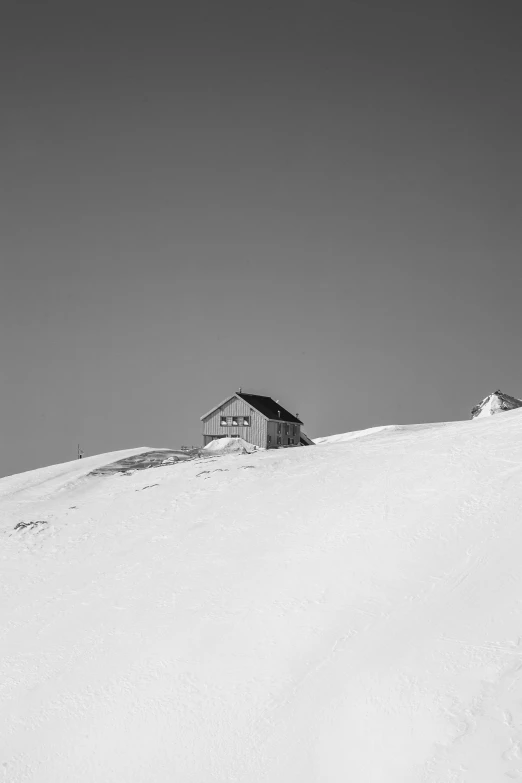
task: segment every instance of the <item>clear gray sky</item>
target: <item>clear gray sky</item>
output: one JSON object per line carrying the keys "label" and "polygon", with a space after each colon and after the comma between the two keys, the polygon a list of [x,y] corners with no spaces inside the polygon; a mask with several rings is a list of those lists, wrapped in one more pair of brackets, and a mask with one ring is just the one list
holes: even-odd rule
{"label": "clear gray sky", "polygon": [[161,3],[3,2],[0,38],[1,110],[0,137],[0,476],[74,458],[78,441],[88,454],[141,445],[173,446],[200,443],[200,415],[237,388],[272,395],[301,416],[311,437],[377,425],[467,418],[472,405],[497,388],[522,396],[521,335],[521,13],[519,1],[372,0],[356,2]]}

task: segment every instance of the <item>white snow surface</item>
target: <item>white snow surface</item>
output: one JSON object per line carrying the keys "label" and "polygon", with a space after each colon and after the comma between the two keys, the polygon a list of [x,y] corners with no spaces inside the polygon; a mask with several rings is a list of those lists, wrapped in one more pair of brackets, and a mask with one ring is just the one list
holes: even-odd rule
{"label": "white snow surface", "polygon": [[384,431],[393,431],[399,428],[395,425],[384,425],[361,430],[337,434],[313,439],[313,442],[318,445],[336,443],[342,443],[383,432]]}
{"label": "white snow surface", "polygon": [[316,445],[339,443],[343,443],[380,434],[389,434],[401,431],[411,431],[435,427],[443,427],[448,423],[439,423],[435,424],[392,425],[383,425],[370,428],[322,437],[312,439]]}
{"label": "white snow surface", "polygon": [[237,453],[242,454],[255,452],[257,447],[241,438],[228,437],[226,438],[220,438],[212,441],[204,447],[204,451],[219,453]]}
{"label": "white snow surface", "polygon": [[208,457],[124,475],[86,476],[89,471],[123,456],[104,455],[0,480],[0,780],[7,783],[339,783],[490,783],[522,779],[522,410],[477,421],[404,428],[323,446]]}
{"label": "white snow surface", "polygon": [[489,417],[503,411],[499,399],[494,393],[483,400],[481,404],[480,412],[476,414],[475,418]]}
{"label": "white snow surface", "polygon": [[476,419],[484,417],[488,417],[492,415],[498,414],[500,412],[504,412],[499,399],[495,394],[491,394],[481,403],[481,408],[479,413],[475,417]]}

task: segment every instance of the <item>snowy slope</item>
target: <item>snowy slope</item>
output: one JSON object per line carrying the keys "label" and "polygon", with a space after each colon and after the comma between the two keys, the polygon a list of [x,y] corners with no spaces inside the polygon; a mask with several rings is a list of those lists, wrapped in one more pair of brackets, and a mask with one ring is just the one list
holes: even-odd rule
{"label": "snowy slope", "polygon": [[[0,780],[16,783],[189,783],[487,783],[522,779],[522,523],[522,411],[515,411],[478,421],[397,429],[320,447],[210,457],[123,475],[87,476],[87,466],[75,463],[0,480]],[[113,461],[115,455],[101,455],[97,466]]]}
{"label": "snowy slope", "polygon": [[0,479],[0,500],[21,492],[25,493],[26,500],[29,496],[43,498],[53,492],[61,489],[68,484],[85,476],[91,471],[120,460],[149,451],[148,447],[142,447],[133,449],[117,451],[38,469]]}
{"label": "snowy slope", "polygon": [[312,441],[317,445],[333,443],[342,443],[353,440],[387,431],[393,431],[397,428],[393,425],[383,425],[362,430],[337,434],[333,435],[316,438]]}
{"label": "snowy slope", "polygon": [[338,443],[345,443],[349,441],[356,440],[382,434],[387,435],[401,431],[406,431],[410,432],[414,430],[440,428],[448,423],[429,423],[427,424],[399,425],[384,425],[365,429],[316,438],[312,440],[316,445],[320,445]]}

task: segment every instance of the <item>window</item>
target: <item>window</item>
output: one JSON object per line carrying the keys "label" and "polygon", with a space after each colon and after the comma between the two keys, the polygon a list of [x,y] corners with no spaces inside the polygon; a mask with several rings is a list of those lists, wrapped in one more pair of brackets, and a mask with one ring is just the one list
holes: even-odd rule
{"label": "window", "polygon": [[277,428],[277,434],[281,434],[281,423],[278,423]]}
{"label": "window", "polygon": [[295,435],[295,425],[291,425],[291,433],[290,433],[292,437]]}
{"label": "window", "polygon": [[289,425],[287,424],[285,424],[285,434],[288,435],[289,433]]}
{"label": "window", "polygon": [[277,444],[278,446],[281,445],[281,438],[279,435],[277,438]]}
{"label": "window", "polygon": [[229,427],[250,426],[250,416],[220,416],[220,427]]}
{"label": "window", "polygon": [[271,435],[268,435],[267,443],[269,447],[270,446],[272,441]]}

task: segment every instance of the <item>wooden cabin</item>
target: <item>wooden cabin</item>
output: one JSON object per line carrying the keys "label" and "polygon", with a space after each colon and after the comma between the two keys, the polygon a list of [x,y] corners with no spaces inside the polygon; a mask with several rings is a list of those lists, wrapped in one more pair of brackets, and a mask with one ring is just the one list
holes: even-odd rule
{"label": "wooden cabin", "polygon": [[205,446],[213,440],[228,437],[240,437],[246,441],[262,448],[276,448],[292,446],[306,445],[301,438],[302,421],[289,412],[278,402],[267,396],[245,393],[240,390],[221,402],[200,418],[203,423],[203,445]]}

